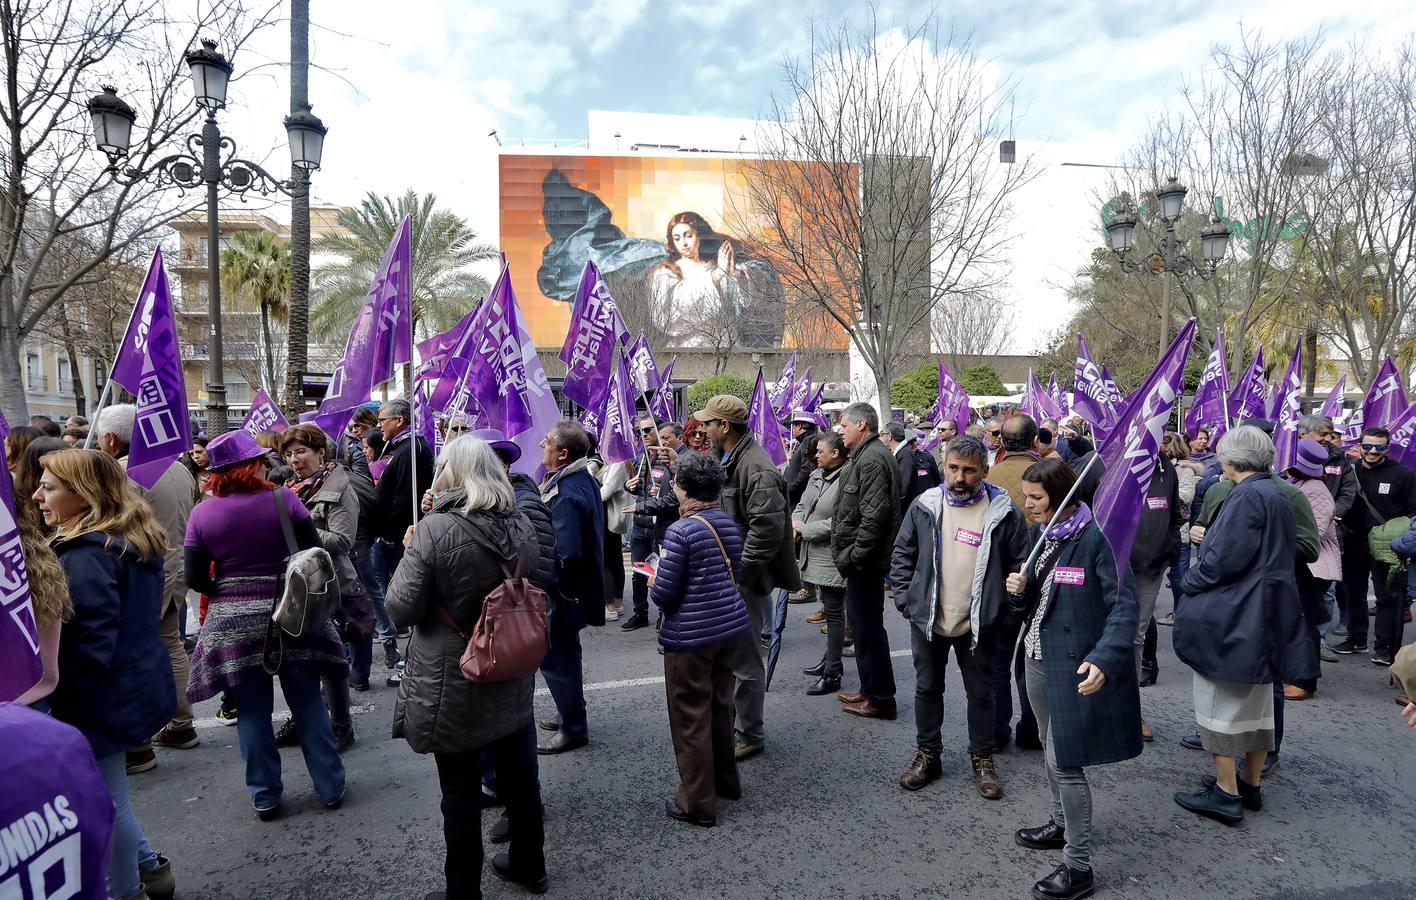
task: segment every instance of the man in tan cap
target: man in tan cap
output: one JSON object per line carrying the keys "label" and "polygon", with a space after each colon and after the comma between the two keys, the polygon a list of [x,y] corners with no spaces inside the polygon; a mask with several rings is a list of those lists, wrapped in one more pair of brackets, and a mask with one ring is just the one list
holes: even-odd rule
{"label": "man in tan cap", "polygon": [[[747,428],[747,407],[741,399],[730,395],[717,395],[692,417],[703,424],[713,449],[720,457],[727,474],[721,501],[722,508],[731,515],[742,531],[743,545],[738,583],[756,635],[760,634],[770,606],[769,597],[774,589],[796,590],[801,586],[795,555],[785,479]],[[735,692],[736,724],[735,758],[742,760],[762,752],[765,747],[763,716],[765,673],[760,642],[752,654],[745,654],[734,674],[737,680]]]}

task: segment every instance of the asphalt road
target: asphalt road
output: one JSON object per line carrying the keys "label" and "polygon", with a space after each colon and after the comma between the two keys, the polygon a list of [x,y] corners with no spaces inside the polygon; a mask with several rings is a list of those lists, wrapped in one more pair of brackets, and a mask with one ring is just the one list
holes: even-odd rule
{"label": "asphalt road", "polygon": [[[722,806],[719,827],[707,831],[667,820],[661,805],[677,784],[653,629],[624,634],[615,623],[584,635],[592,744],[588,749],[540,760],[551,896],[586,898],[1022,898],[1061,856],[1022,850],[1011,839],[1015,828],[1044,823],[1049,808],[1040,754],[1010,749],[997,758],[1006,793],[1001,801],[985,801],[973,790],[966,751],[963,693],[956,671],[951,671],[946,706],[944,778],[919,793],[907,793],[895,783],[914,751],[912,672],[905,621],[887,615],[900,694],[897,722],[866,721],[842,714],[834,697],[807,698],[801,668],[818,660],[825,639],[802,618],[813,606],[792,606],[781,665],[766,704],[768,752],[742,764],[744,798]],[[1264,784],[1265,808],[1234,829],[1190,815],[1170,799],[1209,770],[1208,757],[1180,746],[1178,737],[1193,730],[1190,676],[1169,651],[1169,629],[1162,629],[1160,684],[1142,691],[1142,707],[1157,736],[1136,761],[1088,770],[1095,803],[1094,858],[1100,896],[1139,898],[1412,898],[1416,891],[1416,735],[1399,720],[1384,670],[1357,656],[1327,667],[1316,700],[1289,705],[1281,767]],[[134,805],[154,847],[172,857],[181,898],[418,898],[441,887],[443,847],[434,762],[388,736],[395,690],[379,684],[355,700],[359,742],[344,755],[351,795],[340,811],[324,811],[313,794],[298,749],[283,751],[286,816],[261,824],[251,812],[234,730],[215,723],[215,701],[197,707],[202,745],[190,751],[160,751],[159,767],[132,779]],[[487,873],[483,886],[488,897],[524,895]],[[543,689],[536,698],[538,716],[554,711]],[[847,660],[846,687],[855,687],[853,661]]]}

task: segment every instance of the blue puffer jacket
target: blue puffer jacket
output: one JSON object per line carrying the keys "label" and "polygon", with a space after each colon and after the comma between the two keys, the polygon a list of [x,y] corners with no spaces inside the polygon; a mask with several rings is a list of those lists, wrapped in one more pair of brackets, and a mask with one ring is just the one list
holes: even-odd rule
{"label": "blue puffer jacket", "polygon": [[733,580],[741,568],[742,539],[733,518],[720,508],[710,508],[699,514],[713,525],[733,565],[733,574],[729,573],[718,544],[709,528],[695,518],[682,518],[669,527],[663,541],[661,558],[650,598],[665,614],[658,641],[666,651],[687,651],[743,635],[751,629],[745,603]]}
{"label": "blue puffer jacket", "polygon": [[83,732],[98,759],[121,752],[156,733],[167,722],[175,707],[176,693],[168,654],[160,636],[159,623],[164,591],[163,560],[142,561],[126,539],[101,533],[90,533],[54,544],[67,577],[74,606],[74,617],[62,627],[58,661],[61,680],[50,698],[53,715]]}

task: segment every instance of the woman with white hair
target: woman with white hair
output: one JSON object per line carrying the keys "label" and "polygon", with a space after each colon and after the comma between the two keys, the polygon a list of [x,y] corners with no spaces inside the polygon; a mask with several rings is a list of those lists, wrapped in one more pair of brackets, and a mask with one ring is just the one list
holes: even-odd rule
{"label": "woman with white hair", "polygon": [[[1198,559],[1188,570],[1177,602],[1173,640],[1177,656],[1194,670],[1194,705],[1202,746],[1214,756],[1215,776],[1205,778],[1200,792],[1176,792],[1175,801],[1185,809],[1231,825],[1241,822],[1246,810],[1261,809],[1260,781],[1266,756],[1275,746],[1274,684],[1298,675],[1306,663],[1305,634],[1295,578],[1296,531],[1293,506],[1273,476],[1274,448],[1269,436],[1254,426],[1241,426],[1225,435],[1217,452],[1224,478],[1236,483],[1201,542]],[[1243,773],[1236,772],[1236,756],[1244,759]]]}
{"label": "woman with white hair", "polygon": [[493,874],[541,894],[546,890],[541,803],[533,724],[534,675],[482,684],[464,678],[459,663],[488,593],[504,581],[503,568],[522,572],[539,584],[551,584],[553,561],[543,558],[532,524],[515,506],[513,486],[488,442],[465,435],[445,445],[433,490],[461,492],[462,503],[437,507],[406,533],[404,556],[389,586],[385,607],[396,625],[413,629],[395,710],[393,736],[404,738],[415,752],[434,754],[441,788],[446,848],[446,891],[427,894],[428,899],[479,896],[483,854],[481,832],[481,751],[488,750],[497,774],[497,790],[510,824],[510,850],[492,858]]}

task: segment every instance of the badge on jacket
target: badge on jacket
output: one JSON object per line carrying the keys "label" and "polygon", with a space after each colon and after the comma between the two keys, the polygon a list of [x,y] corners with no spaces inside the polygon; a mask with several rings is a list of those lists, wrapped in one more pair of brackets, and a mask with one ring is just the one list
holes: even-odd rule
{"label": "badge on jacket", "polygon": [[1342,465],[1329,465],[1324,467],[1327,475],[1341,475],[1343,471]]}
{"label": "badge on jacket", "polygon": [[1378,495],[1386,495],[1390,493],[1391,484],[1386,482],[1378,484]]}
{"label": "badge on jacket", "polygon": [[1085,570],[1077,567],[1058,567],[1054,570],[1053,581],[1058,584],[1073,585],[1085,585]]}
{"label": "badge on jacket", "polygon": [[1168,498],[1164,497],[1147,497],[1147,507],[1151,510],[1164,510],[1168,509]]}
{"label": "badge on jacket", "polygon": [[981,545],[982,537],[982,533],[969,530],[961,527],[956,529],[954,537],[954,542],[965,544],[969,546],[977,548]]}

